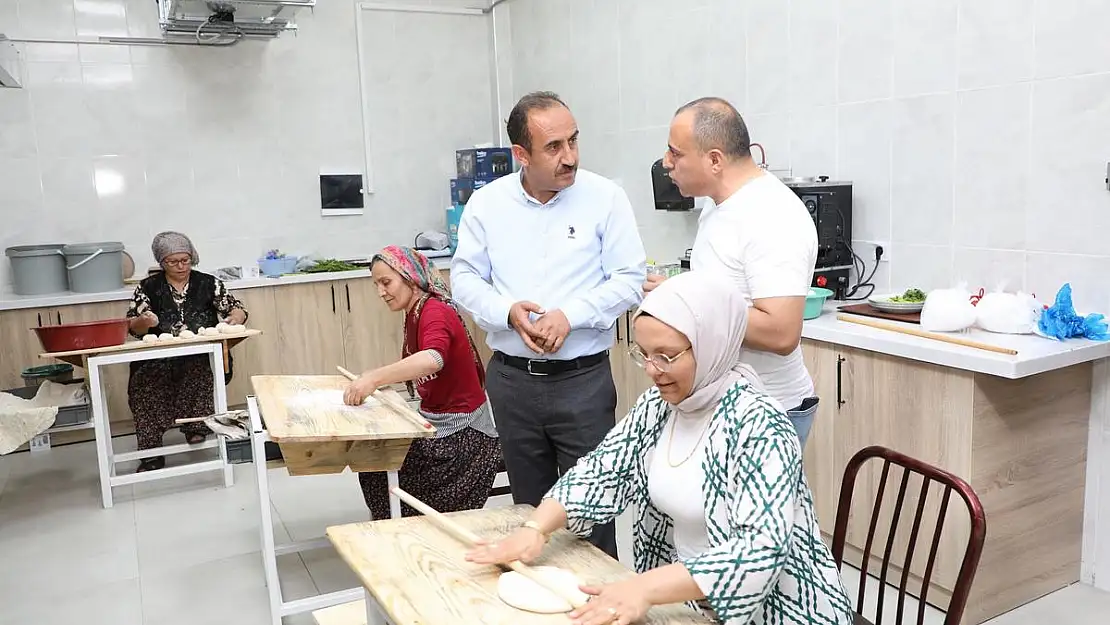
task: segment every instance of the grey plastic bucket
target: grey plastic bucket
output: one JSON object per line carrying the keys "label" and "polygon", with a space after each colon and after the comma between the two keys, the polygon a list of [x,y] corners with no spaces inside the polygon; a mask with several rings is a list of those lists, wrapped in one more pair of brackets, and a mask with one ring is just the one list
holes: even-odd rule
{"label": "grey plastic bucket", "polygon": [[118,242],[98,242],[66,245],[63,250],[65,256],[69,287],[74,292],[87,293],[111,291],[123,289],[123,244]]}
{"label": "grey plastic bucket", "polygon": [[63,252],[64,244],[43,244],[9,247],[5,251],[11,266],[14,293],[18,295],[38,295],[63,292],[68,289],[66,262]]}

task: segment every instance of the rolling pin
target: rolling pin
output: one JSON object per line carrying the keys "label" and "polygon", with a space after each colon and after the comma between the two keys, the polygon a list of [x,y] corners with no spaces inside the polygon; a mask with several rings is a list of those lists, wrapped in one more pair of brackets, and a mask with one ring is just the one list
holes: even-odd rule
{"label": "rolling pin", "polygon": [[918,329],[905,327],[859,317],[859,318],[841,314],[837,316],[838,320],[919,337],[1008,355],[1018,355],[1017,350],[992,345],[988,344],[926,331]]}
{"label": "rolling pin", "polygon": [[[399,413],[405,418],[417,426],[426,429],[432,429],[433,426],[406,404],[382,393],[377,389],[372,394],[375,398],[386,404],[395,411]],[[348,379],[352,381],[357,380],[358,376],[338,365],[337,370]]]}
{"label": "rolling pin", "polygon": [[[411,507],[425,515],[430,521],[468,546],[475,547],[482,540],[476,535],[398,487],[393,487],[389,491]],[[586,603],[580,598],[563,592],[563,590],[553,585],[526,565],[518,561],[513,561],[504,566],[526,577],[555,595],[561,598],[574,608],[582,607]]]}

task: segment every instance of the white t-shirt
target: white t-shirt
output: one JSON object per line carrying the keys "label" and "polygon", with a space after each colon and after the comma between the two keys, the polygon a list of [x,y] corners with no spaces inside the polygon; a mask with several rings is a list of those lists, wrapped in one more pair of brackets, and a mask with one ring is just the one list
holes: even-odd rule
{"label": "white t-shirt", "polygon": [[[691,255],[691,268],[696,271],[719,271],[732,279],[750,300],[778,297],[806,296],[810,290],[817,254],[817,233],[812,219],[799,197],[774,176],[765,173],[746,184],[718,206],[706,207],[699,219],[699,227]],[[745,348],[741,350],[741,360],[751,366],[760,377],[769,395],[780,402],[784,410],[792,410],[814,394],[813,382],[805,367],[800,346],[787,356]]]}
{"label": "white t-shirt", "polygon": [[[680,417],[673,410],[659,442],[652,452],[649,462],[648,483],[649,498],[655,507],[672,519],[674,544],[680,560],[687,560],[698,556],[708,550],[709,546],[704,499],[704,473],[702,467],[705,448],[705,432],[714,411],[710,410],[698,417]],[[670,462],[681,463],[676,467],[670,466]]]}

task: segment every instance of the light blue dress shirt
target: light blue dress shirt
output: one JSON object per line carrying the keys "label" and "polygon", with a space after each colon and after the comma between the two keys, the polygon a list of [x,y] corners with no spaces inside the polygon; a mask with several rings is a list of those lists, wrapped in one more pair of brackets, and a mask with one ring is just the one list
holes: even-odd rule
{"label": "light blue dress shirt", "polygon": [[[575,183],[542,205],[523,189],[519,172],[501,178],[475,191],[466,205],[458,230],[458,245],[451,264],[452,296],[486,332],[489,348],[512,356],[564,360],[600,353],[612,347],[615,320],[641,301],[646,269],[645,253],[629,200],[621,187],[601,176],[579,168]],[[528,348],[507,321],[511,305],[522,300],[532,301],[547,310],[562,309],[572,328],[560,351],[539,356]]]}

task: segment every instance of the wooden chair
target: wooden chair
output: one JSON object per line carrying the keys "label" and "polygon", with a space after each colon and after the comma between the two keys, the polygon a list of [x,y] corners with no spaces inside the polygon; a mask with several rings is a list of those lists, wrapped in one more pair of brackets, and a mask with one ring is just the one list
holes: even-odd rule
{"label": "wooden chair", "polygon": [[832,544],[832,554],[838,567],[842,569],[846,538],[856,480],[861,467],[874,458],[882,460],[882,469],[863,552],[858,596],[856,606],[856,625],[871,624],[863,616],[869,576],[868,570],[891,465],[898,465],[903,471],[883,554],[880,572],[875,625],[882,625],[884,598],[888,585],[887,576],[890,571],[895,542],[910,474],[921,475],[922,483],[904,557],[900,566],[896,625],[902,625],[905,604],[910,573],[931,482],[942,486],[940,505],[922,579],[916,624],[923,624],[929,586],[933,574],[949,502],[953,490],[962,499],[970,514],[970,534],[943,625],[960,625],[979,562],[986,534],[986,521],[982,505],[971,487],[962,479],[945,471],[881,446],[870,446],[855,454],[847,465],[842,483]]}

